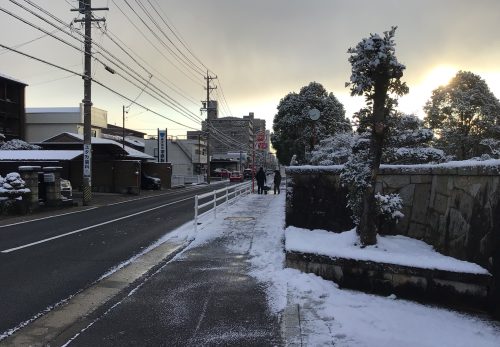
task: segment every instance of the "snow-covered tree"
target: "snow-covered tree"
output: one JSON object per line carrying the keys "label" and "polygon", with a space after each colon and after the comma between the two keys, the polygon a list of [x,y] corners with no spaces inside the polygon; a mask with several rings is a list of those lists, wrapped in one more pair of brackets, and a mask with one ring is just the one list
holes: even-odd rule
{"label": "snow-covered tree", "polygon": [[[271,139],[273,146],[276,150],[278,159],[281,163],[288,164],[293,154],[297,154],[297,162],[303,163],[306,155],[306,151],[310,151],[313,147],[313,140],[317,143],[323,139],[338,132],[350,131],[351,127],[349,121],[346,119],[344,107],[332,93],[328,93],[324,87],[319,83],[312,81],[309,85],[302,87],[299,93],[292,92],[288,94],[282,99],[277,107],[278,111],[273,120],[273,133]],[[308,115],[309,110],[315,108],[320,111],[321,117],[316,121],[311,120]]]}
{"label": "snow-covered tree", "polygon": [[365,38],[354,47],[348,50],[352,71],[350,81],[345,85],[350,87],[351,95],[362,95],[366,98],[368,113],[367,122],[370,126],[369,147],[357,152],[362,154],[360,159],[353,155],[351,161],[346,164],[344,176],[351,175],[356,175],[360,178],[352,179],[362,184],[362,211],[357,229],[362,245],[368,245],[375,244],[378,230],[378,210],[375,195],[375,184],[382,158],[383,144],[390,127],[388,119],[390,113],[397,103],[395,97],[408,93],[408,87],[401,80],[405,66],[398,62],[395,53],[395,47],[394,36],[396,27],[392,27],[390,31],[386,31],[382,37],[377,34],[370,34],[370,38]]}
{"label": "snow-covered tree", "polygon": [[320,142],[311,153],[310,163],[313,165],[334,165],[345,164],[352,153],[352,148],[356,140],[356,135],[351,132],[339,132],[320,141]]}
{"label": "snow-covered tree", "polygon": [[0,150],[38,150],[42,148],[39,146],[30,144],[22,140],[16,139],[12,139],[12,140],[4,142],[4,143],[0,145]]}
{"label": "snow-covered tree", "polygon": [[487,156],[491,155],[496,158],[500,158],[500,140],[497,140],[492,138],[488,138],[481,141],[480,144],[488,148],[489,150],[487,154],[486,153]]}
{"label": "snow-covered tree", "polygon": [[397,112],[392,112],[388,118],[389,128],[387,136],[387,140],[384,146],[382,162],[389,164],[418,164],[431,162],[436,163],[442,162],[447,159],[444,151],[431,147],[430,144],[434,137],[433,131],[424,127],[424,122],[414,115],[408,115]]}
{"label": "snow-covered tree", "polygon": [[25,181],[21,177],[19,173],[15,172],[12,172],[3,177],[0,174],[0,196],[16,196],[20,194],[30,192],[30,190],[25,187]]}
{"label": "snow-covered tree", "polygon": [[456,156],[457,159],[461,160],[480,155],[484,149],[479,143],[486,138],[493,138],[500,139],[498,135],[491,134],[491,130],[496,126],[500,125],[500,102],[489,89],[485,81],[479,76],[467,71],[459,71],[447,86],[441,86],[434,90],[430,99],[424,107],[426,113],[425,122],[437,135],[435,146],[442,149],[447,153]]}

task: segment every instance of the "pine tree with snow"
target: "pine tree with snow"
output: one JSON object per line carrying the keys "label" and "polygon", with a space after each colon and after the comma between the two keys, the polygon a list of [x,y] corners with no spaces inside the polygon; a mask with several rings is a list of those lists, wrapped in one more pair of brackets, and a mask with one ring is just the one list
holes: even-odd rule
{"label": "pine tree with snow", "polygon": [[[397,103],[395,97],[408,93],[408,86],[400,80],[406,67],[398,61],[395,54],[395,45],[394,38],[396,27],[392,27],[390,31],[386,31],[382,37],[377,34],[370,34],[370,38],[365,38],[354,47],[348,50],[352,71],[350,81],[345,85],[350,87],[351,95],[364,95],[367,102],[368,115],[367,122],[370,126],[369,147],[360,151],[367,151],[362,160],[353,160],[351,166],[357,166],[361,173],[360,180],[363,184],[361,212],[359,223],[357,229],[362,245],[371,245],[376,243],[376,237],[378,230],[378,216],[377,201],[375,197],[375,185],[382,157],[384,141],[390,128],[389,115]],[[350,167],[349,162],[346,167]]]}
{"label": "pine tree with snow", "polygon": [[466,159],[481,155],[485,148],[480,144],[482,140],[489,138],[500,140],[499,133],[492,133],[492,129],[500,124],[500,102],[489,89],[485,81],[479,76],[467,71],[459,71],[447,86],[441,86],[434,90],[430,99],[424,107],[426,113],[425,122],[438,136],[435,142],[435,146],[442,149],[447,153],[453,155],[459,160]]}
{"label": "pine tree with snow", "polygon": [[320,142],[311,153],[310,163],[313,165],[335,165],[344,164],[348,160],[352,153],[352,149],[356,140],[356,135],[351,132],[340,132],[332,136],[329,136],[322,140]]}
{"label": "pine tree with snow", "polygon": [[[271,141],[277,153],[278,160],[284,164],[288,164],[295,153],[298,163],[304,163],[306,155],[313,147],[312,142],[318,142],[325,138],[338,132],[350,131],[351,127],[350,123],[346,117],[344,107],[332,93],[328,93],[324,87],[319,83],[312,81],[309,85],[302,87],[299,93],[292,92],[288,94],[282,99],[277,107],[278,111],[273,120],[273,133],[271,137]],[[310,119],[308,113],[310,109],[319,109],[321,115],[319,119],[315,121]]]}

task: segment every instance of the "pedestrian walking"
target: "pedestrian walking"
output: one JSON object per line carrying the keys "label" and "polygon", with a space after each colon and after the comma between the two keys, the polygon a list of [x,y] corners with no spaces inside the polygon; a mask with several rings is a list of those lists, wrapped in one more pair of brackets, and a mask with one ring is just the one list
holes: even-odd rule
{"label": "pedestrian walking", "polygon": [[274,188],[274,194],[280,194],[280,193],[281,175],[279,170],[275,170],[274,179],[273,178]]}
{"label": "pedestrian walking", "polygon": [[256,177],[258,188],[258,194],[263,194],[264,192],[264,186],[266,182],[266,176],[262,166],[260,168],[255,177]]}

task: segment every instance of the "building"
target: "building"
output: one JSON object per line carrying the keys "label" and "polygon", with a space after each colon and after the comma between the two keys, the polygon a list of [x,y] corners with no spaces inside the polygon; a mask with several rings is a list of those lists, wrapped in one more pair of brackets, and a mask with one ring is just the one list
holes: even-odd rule
{"label": "building", "polygon": [[[44,108],[26,108],[25,137],[27,142],[40,142],[65,132],[79,134],[83,134],[84,125],[83,106],[81,103],[80,107],[66,107]],[[108,126],[107,119],[107,111],[92,107],[91,110],[91,137],[101,137],[102,131]]]}
{"label": "building", "polygon": [[4,135],[6,140],[17,139],[25,140],[25,88],[27,84],[2,74],[0,74],[0,133]]}
{"label": "building", "polygon": [[210,129],[210,155],[214,156],[238,151],[250,151],[253,143],[253,124],[252,119],[248,118],[226,117],[209,120],[209,126],[206,121],[202,122],[202,130],[206,132]]}
{"label": "building", "polygon": [[[206,172],[207,159],[206,144],[206,140],[201,136],[191,134],[187,139],[183,139],[176,137],[169,137],[167,140],[167,160],[172,166],[172,175],[177,176],[190,176],[201,175]],[[145,139],[145,152],[153,157],[158,158],[158,139]]]}
{"label": "building", "polygon": [[101,129],[102,133],[100,137],[113,140],[120,143],[124,144],[137,150],[145,153],[145,147],[144,138],[147,134],[142,132],[131,129],[121,127],[110,124],[108,124],[106,128]]}

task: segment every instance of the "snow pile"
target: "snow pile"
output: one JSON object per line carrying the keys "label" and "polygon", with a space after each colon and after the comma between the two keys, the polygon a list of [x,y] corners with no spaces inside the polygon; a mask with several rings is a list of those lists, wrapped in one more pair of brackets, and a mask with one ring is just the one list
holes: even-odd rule
{"label": "snow pile", "polygon": [[359,238],[354,229],[340,233],[335,233],[322,230],[307,230],[290,226],[286,230],[286,241],[285,246],[287,251],[292,251],[317,254],[325,256],[386,263],[421,268],[478,274],[490,274],[487,270],[478,265],[443,255],[433,250],[432,246],[418,240],[399,235],[393,236],[383,236],[377,235],[377,245],[360,248]]}
{"label": "snow pile", "polygon": [[306,274],[292,269],[283,271],[288,278],[288,291],[293,294],[293,304],[300,305],[301,319],[301,330],[306,332],[302,338],[308,346],[371,347],[403,346],[408,347],[427,347],[442,346],[465,347],[475,346],[488,347],[497,347],[500,340],[500,327],[476,317],[439,308],[431,307],[409,301],[397,299],[394,295],[384,297],[341,289],[333,282],[324,280],[313,274]]}

